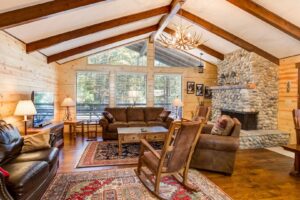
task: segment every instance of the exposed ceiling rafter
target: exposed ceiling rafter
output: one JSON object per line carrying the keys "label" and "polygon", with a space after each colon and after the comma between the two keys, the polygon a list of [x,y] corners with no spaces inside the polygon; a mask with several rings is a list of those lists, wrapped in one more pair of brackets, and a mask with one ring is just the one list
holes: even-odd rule
{"label": "exposed ceiling rafter", "polygon": [[272,12],[258,4],[250,0],[226,0],[241,9],[249,13],[267,23],[282,31],[298,40],[300,40],[300,27],[297,26]]}
{"label": "exposed ceiling rafter", "polygon": [[181,8],[182,6],[187,0],[172,0],[171,4],[170,5],[171,8],[170,9],[169,14],[166,15],[162,17],[159,23],[159,27],[157,31],[151,35],[150,40],[151,43],[152,41],[152,44],[163,31],[168,25]]}
{"label": "exposed ceiling rafter", "polygon": [[278,65],[279,65],[279,60],[278,58],[263,50],[238,37],[211,23],[185,10],[181,10],[183,11],[180,11],[183,17],[200,26],[210,32],[221,37],[230,42],[250,52],[254,52],[263,57]]}
{"label": "exposed ceiling rafter", "polygon": [[0,30],[31,22],[54,15],[60,13],[74,9],[79,8],[80,8],[101,2],[106,1],[107,0],[79,0],[81,1],[75,0],[55,0],[53,1],[52,1],[27,7],[7,12],[3,13],[0,13]]}
{"label": "exposed ceiling rafter", "polygon": [[170,9],[170,6],[163,6],[165,7],[161,7],[146,11],[130,15],[115,19],[107,21],[93,25],[63,33],[58,35],[53,36],[36,41],[27,44],[26,46],[26,50],[28,53],[37,50],[45,48],[73,39],[81,37],[98,32],[124,25],[141,20],[168,13]]}
{"label": "exposed ceiling rafter", "polygon": [[61,52],[50,56],[48,56],[47,61],[49,63],[53,62],[72,56],[98,48],[104,46],[114,43],[144,34],[153,32],[157,30],[158,26],[157,25],[153,25],[148,27],[136,30],[126,33],[109,38],[108,38],[98,41],[91,43],[78,47]]}
{"label": "exposed ceiling rafter", "polygon": [[[199,49],[212,56],[220,60],[224,60],[224,54],[221,53],[203,44],[201,45],[199,45],[198,48]],[[175,31],[167,27],[166,27],[164,31],[169,34],[173,34]]]}

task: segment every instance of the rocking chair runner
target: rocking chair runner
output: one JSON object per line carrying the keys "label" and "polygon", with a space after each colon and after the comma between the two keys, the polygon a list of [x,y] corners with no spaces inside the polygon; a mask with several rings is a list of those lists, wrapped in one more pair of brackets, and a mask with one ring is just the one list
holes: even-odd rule
{"label": "rocking chair runner", "polygon": [[[142,139],[141,142],[141,151],[138,164],[137,173],[138,176],[142,182],[147,188],[149,190],[157,196],[162,199],[164,198],[159,195],[159,187],[162,176],[173,175],[178,181],[189,189],[194,189],[188,185],[188,171],[192,155],[194,151],[195,147],[200,135],[203,123],[197,122],[191,122],[183,121],[181,122],[173,122],[170,127],[168,135],[167,135],[163,149],[159,151],[154,150],[150,144],[146,140]],[[154,186],[154,190],[151,190],[146,181],[147,178]],[[183,182],[179,180],[180,178],[178,175],[182,176]],[[149,169],[146,172],[143,166]],[[150,150],[145,152],[145,149]]]}

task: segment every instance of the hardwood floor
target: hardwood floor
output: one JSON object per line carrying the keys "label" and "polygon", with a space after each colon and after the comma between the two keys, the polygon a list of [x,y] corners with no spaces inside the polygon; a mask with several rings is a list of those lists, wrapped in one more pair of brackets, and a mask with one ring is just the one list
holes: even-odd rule
{"label": "hardwood floor", "polygon": [[[232,176],[226,176],[221,174],[204,171],[201,172],[215,183],[234,199],[239,200],[267,200],[271,199],[278,200],[300,200],[300,178],[297,178],[289,176],[289,172],[293,166],[293,159],[265,149],[259,149],[257,150],[242,150],[238,151],[235,171]],[[116,166],[83,168],[77,169],[75,167],[88,142],[84,139],[78,137],[76,140],[70,140],[66,133],[65,144],[60,153],[60,163],[59,172],[71,172],[82,171],[97,170],[115,168],[121,168]],[[98,138],[98,142],[103,139]],[[124,168],[129,166],[120,166]]]}

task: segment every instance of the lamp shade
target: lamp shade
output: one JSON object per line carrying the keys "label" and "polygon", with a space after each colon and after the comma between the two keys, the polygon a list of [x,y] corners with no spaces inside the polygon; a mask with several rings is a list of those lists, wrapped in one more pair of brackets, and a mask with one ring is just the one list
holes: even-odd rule
{"label": "lamp shade", "polygon": [[19,101],[16,107],[14,115],[19,116],[26,116],[35,115],[37,112],[33,103],[31,100],[23,100]]}
{"label": "lamp shade", "polygon": [[181,99],[177,98],[173,100],[173,106],[177,107],[181,107],[183,105]]}
{"label": "lamp shade", "polygon": [[75,106],[75,102],[71,99],[73,98],[67,97],[66,97],[63,101],[61,105],[63,107],[70,107]]}
{"label": "lamp shade", "polygon": [[140,92],[136,91],[130,91],[129,90],[128,95],[130,98],[134,98],[138,97],[139,94],[138,93]]}

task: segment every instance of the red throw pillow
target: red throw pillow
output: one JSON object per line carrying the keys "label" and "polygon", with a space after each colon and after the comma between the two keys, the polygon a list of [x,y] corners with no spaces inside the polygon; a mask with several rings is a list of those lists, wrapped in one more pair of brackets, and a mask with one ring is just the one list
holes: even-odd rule
{"label": "red throw pillow", "polygon": [[8,179],[10,175],[9,172],[8,172],[1,167],[0,168],[0,173],[2,173],[2,174],[6,180]]}

